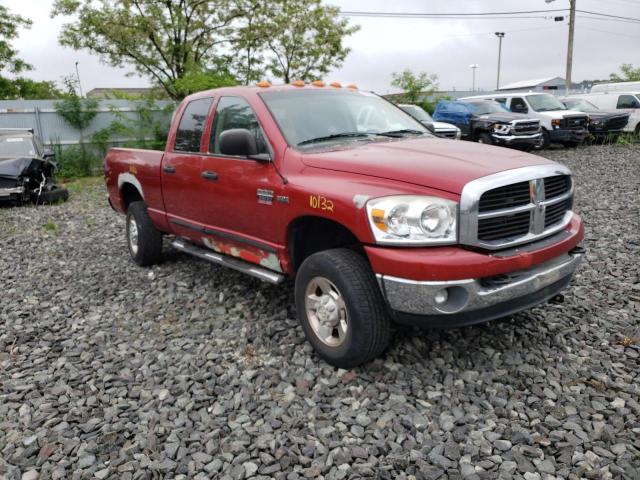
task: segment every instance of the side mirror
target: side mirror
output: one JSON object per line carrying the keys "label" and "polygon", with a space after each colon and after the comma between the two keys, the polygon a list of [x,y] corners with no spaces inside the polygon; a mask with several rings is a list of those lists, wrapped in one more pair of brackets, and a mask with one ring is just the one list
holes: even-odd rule
{"label": "side mirror", "polygon": [[53,150],[49,149],[45,149],[43,152],[43,159],[47,159],[47,160],[56,158],[55,157],[55,153]]}
{"label": "side mirror", "polygon": [[220,152],[225,155],[248,157],[254,156],[258,154],[258,148],[255,136],[248,129],[230,129],[221,133],[219,143]]}

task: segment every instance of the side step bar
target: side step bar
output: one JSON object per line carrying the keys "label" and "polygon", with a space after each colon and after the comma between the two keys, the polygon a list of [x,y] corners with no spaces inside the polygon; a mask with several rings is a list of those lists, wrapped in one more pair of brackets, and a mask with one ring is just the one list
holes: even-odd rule
{"label": "side step bar", "polygon": [[287,278],[282,274],[266,269],[254,264],[232,257],[209,250],[197,246],[181,240],[174,240],[171,245],[178,250],[182,251],[216,264],[231,268],[272,284],[280,284]]}

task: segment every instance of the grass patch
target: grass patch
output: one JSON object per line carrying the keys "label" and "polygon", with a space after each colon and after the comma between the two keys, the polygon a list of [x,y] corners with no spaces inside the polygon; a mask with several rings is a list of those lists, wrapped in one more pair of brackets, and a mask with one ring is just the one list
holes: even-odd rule
{"label": "grass patch", "polygon": [[48,231],[49,232],[55,232],[58,230],[58,226],[57,225],[53,220],[49,219],[43,226],[44,230]]}

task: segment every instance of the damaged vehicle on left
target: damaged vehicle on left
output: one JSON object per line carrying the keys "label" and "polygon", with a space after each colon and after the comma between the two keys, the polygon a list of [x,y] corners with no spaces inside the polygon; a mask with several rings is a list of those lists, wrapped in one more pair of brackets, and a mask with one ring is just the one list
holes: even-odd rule
{"label": "damaged vehicle on left", "polygon": [[33,129],[12,129],[0,128],[0,204],[8,203],[18,205],[30,202],[41,204],[63,202],[67,200],[69,196],[68,190],[57,185],[54,177],[57,166],[54,153],[50,150],[45,149],[39,137],[35,135]]}

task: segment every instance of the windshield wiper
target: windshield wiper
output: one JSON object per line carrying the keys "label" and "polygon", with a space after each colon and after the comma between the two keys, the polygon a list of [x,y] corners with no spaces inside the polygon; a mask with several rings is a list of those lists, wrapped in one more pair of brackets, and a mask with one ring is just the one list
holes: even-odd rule
{"label": "windshield wiper", "polygon": [[421,135],[426,133],[426,132],[414,129],[398,129],[400,130],[395,130],[383,132],[377,132],[376,135],[394,137],[400,137],[405,134],[414,134]]}
{"label": "windshield wiper", "polygon": [[334,139],[345,138],[363,138],[368,137],[376,133],[358,132],[344,132],[342,133],[338,133],[309,139],[302,141],[297,144],[298,146],[315,143],[326,141]]}

